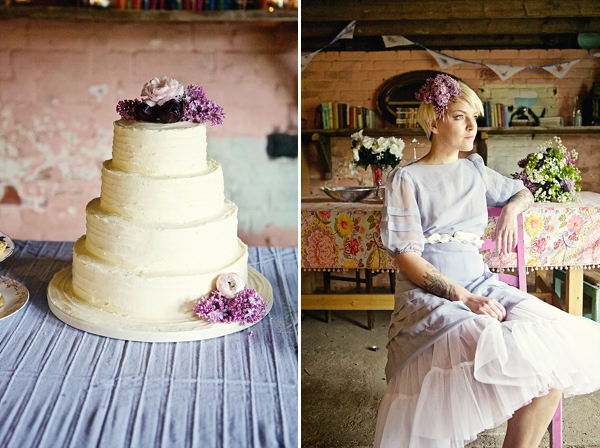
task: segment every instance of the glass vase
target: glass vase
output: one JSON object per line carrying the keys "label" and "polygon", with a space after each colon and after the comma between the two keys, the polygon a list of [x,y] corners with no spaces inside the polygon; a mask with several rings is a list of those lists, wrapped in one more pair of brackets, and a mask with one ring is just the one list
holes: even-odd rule
{"label": "glass vase", "polygon": [[384,184],[383,174],[385,170],[384,166],[377,164],[372,164],[371,169],[373,176],[374,188],[376,186],[375,197],[381,199],[382,197],[381,192],[381,188]]}

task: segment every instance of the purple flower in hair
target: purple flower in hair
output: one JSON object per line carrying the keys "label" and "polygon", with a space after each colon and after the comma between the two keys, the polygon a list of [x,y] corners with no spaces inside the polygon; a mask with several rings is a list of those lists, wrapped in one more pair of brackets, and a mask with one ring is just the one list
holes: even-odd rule
{"label": "purple flower in hair", "polygon": [[427,104],[432,104],[438,118],[443,117],[446,108],[451,97],[462,96],[462,89],[456,80],[450,76],[445,74],[439,74],[434,78],[428,78],[426,82],[415,95],[416,99],[424,102]]}

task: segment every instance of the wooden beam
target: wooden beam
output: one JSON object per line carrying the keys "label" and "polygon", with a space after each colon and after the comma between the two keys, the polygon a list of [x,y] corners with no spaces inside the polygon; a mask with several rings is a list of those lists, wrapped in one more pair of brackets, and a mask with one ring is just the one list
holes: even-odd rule
{"label": "wooden beam", "polygon": [[391,0],[369,0],[348,2],[347,0],[301,0],[302,21],[319,21],[324,22],[332,20],[342,21],[361,20],[411,20],[432,19],[447,20],[456,23],[467,18],[473,19],[550,18],[591,17],[600,17],[600,2],[593,0],[507,0],[498,2],[493,0],[459,0],[455,1],[437,0],[422,0],[418,2]]}
{"label": "wooden beam", "polygon": [[394,310],[394,294],[301,294],[301,309],[306,310]]}
{"label": "wooden beam", "polygon": [[[359,20],[355,25],[354,38],[364,36],[400,35],[406,36],[411,35],[451,35],[455,36],[472,35],[542,35],[592,33],[600,32],[600,18],[560,18],[556,19],[466,19],[456,22],[445,20],[423,20],[369,21]],[[345,22],[306,22],[302,20],[302,37],[329,36],[333,39],[345,26]]]}
{"label": "wooden beam", "polygon": [[[577,39],[577,34],[556,34],[554,35],[484,35],[480,36],[472,35],[403,35],[409,39],[434,50],[467,49],[580,49]],[[302,52],[310,52],[326,47],[322,51],[390,51],[384,45],[381,36],[358,36],[350,40],[339,40],[332,45],[328,45],[336,34],[326,35],[315,37],[302,37]],[[422,48],[414,46],[407,46],[403,47],[392,47],[391,50],[413,50]],[[339,28],[338,32],[343,28]]]}

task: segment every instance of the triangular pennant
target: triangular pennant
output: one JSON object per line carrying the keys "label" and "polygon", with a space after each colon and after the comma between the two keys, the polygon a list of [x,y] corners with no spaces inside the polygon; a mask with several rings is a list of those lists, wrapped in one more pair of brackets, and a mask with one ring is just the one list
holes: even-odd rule
{"label": "triangular pennant", "polygon": [[330,44],[332,44],[338,40],[341,39],[353,39],[353,35],[354,33],[356,20],[354,20],[347,25],[336,37],[336,38],[332,40]]}
{"label": "triangular pennant", "polygon": [[492,70],[503,80],[507,80],[515,74],[524,69],[526,67],[509,66],[501,65],[485,64]]}
{"label": "triangular pennant", "polygon": [[301,72],[305,71],[304,70],[312,60],[321,50],[317,50],[317,51],[304,55],[302,55],[301,60]]}
{"label": "triangular pennant", "polygon": [[558,65],[548,66],[541,67],[545,70],[549,72],[558,78],[563,78],[567,73],[573,65],[574,65],[581,60],[579,59],[571,61],[562,63]]}
{"label": "triangular pennant", "polygon": [[461,63],[461,61],[448,57],[440,53],[427,49],[427,52],[434,57],[441,69],[445,69],[447,68]]}
{"label": "triangular pennant", "polygon": [[393,35],[395,36],[382,36],[383,41],[386,48],[388,48],[396,46],[403,46],[414,45],[414,42],[411,41],[403,36]]}

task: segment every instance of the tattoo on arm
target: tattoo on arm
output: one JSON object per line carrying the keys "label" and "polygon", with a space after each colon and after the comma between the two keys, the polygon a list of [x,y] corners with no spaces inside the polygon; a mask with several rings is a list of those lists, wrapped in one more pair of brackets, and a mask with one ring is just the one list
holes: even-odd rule
{"label": "tattoo on arm", "polygon": [[448,282],[447,278],[431,264],[427,263],[428,272],[426,272],[421,285],[420,286],[430,293],[440,297],[452,300],[456,295],[456,290],[454,286]]}
{"label": "tattoo on arm", "polygon": [[527,189],[523,189],[515,194],[508,202],[518,207],[522,211],[527,210],[531,206],[532,206],[534,202],[534,198],[531,192]]}

